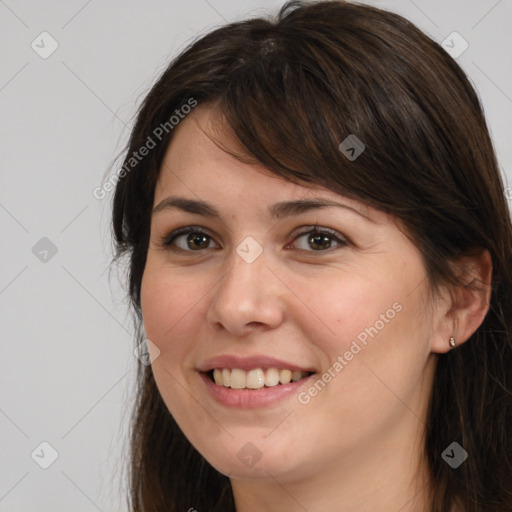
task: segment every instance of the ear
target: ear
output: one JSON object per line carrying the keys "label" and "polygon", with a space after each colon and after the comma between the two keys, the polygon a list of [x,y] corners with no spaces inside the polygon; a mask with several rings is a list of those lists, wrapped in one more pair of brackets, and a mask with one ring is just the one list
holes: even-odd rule
{"label": "ear", "polygon": [[477,255],[465,256],[455,263],[454,267],[461,283],[460,285],[448,285],[442,288],[440,299],[437,303],[437,319],[431,347],[432,352],[441,353],[447,352],[452,348],[449,343],[450,337],[455,338],[456,347],[467,341],[482,323],[489,309],[491,295],[492,259],[488,250],[481,250]]}

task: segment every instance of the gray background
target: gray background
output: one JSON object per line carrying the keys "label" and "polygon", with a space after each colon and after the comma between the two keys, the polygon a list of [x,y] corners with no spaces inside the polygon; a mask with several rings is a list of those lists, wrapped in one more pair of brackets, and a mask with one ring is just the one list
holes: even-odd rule
{"label": "gray background", "polygon": [[[122,477],[124,439],[131,403],[134,370],[139,362],[133,355],[132,325],[116,274],[109,279],[108,265],[111,257],[109,218],[111,194],[101,201],[93,198],[93,189],[102,184],[103,176],[126,142],[137,104],[173,55],[195,36],[219,24],[269,9],[276,10],[283,1],[256,0],[127,1],[114,0],[32,1],[0,0],[0,45],[2,56],[0,72],[1,146],[0,224],[2,231],[0,278],[1,337],[0,372],[0,511],[109,511],[126,510]],[[453,31],[459,32],[470,46],[457,60],[469,75],[483,102],[503,174],[512,172],[512,152],[509,126],[512,115],[511,0],[445,1],[391,0],[368,2],[403,14],[440,43]],[[57,51],[44,60],[31,46],[32,42],[47,52],[51,41],[37,36],[46,30],[58,43]],[[47,441],[59,456],[46,470],[39,465],[51,462],[52,448],[40,444]]]}

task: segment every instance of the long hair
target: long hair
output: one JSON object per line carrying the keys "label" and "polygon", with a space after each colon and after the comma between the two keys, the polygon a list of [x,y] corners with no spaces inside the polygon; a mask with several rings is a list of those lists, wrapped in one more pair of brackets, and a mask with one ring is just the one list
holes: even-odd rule
{"label": "long hair", "polygon": [[[310,3],[288,2],[274,19],[257,18],[225,25],[196,40],[170,63],[144,100],[138,112],[116,188],[113,205],[113,230],[118,257],[128,257],[128,293],[139,328],[137,344],[142,341],[140,292],[147,251],[155,186],[166,149],[172,140],[176,111],[186,112],[182,105],[217,104],[243,149],[244,157],[260,164],[282,178],[304,184],[320,185],[386,212],[401,220],[422,254],[431,284],[459,284],[451,263],[477,249],[488,249],[493,261],[491,306],[482,324],[466,343],[438,358],[425,432],[425,446],[432,484],[432,512],[445,512],[458,503],[467,512],[512,512],[512,339],[512,228],[497,161],[479,99],[461,68],[440,46],[401,16],[373,7],[336,1]],[[150,366],[140,365],[130,435],[130,509],[134,512],[199,510],[234,511],[234,503],[229,479],[212,468],[180,431],[160,396]],[[441,458],[442,452],[456,440],[470,455],[456,471]],[[339,148],[347,136],[356,136],[366,147],[357,159],[349,159]],[[151,148],[144,157],[134,160],[132,156],[151,141]]]}

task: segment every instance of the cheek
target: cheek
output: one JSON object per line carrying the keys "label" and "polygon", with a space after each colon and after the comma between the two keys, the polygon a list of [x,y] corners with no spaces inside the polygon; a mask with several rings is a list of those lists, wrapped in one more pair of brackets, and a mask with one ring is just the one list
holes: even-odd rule
{"label": "cheek", "polygon": [[182,339],[185,330],[196,324],[189,319],[198,314],[201,304],[200,298],[204,296],[207,290],[202,290],[200,282],[185,280],[169,270],[150,268],[146,268],[141,285],[141,306],[146,336],[158,346],[163,355],[170,347],[171,342],[174,350],[179,349],[178,339]]}
{"label": "cheek", "polygon": [[190,361],[193,354],[194,345],[191,340],[197,339],[198,315],[203,314],[200,310],[202,304],[200,300],[201,292],[196,282],[187,282],[174,271],[168,269],[149,265],[144,273],[141,285],[141,307],[146,337],[157,346],[159,351],[158,356],[152,362],[152,370],[157,387],[167,407],[176,419],[186,417],[188,395],[183,391],[188,385],[186,381],[186,369],[190,367]]}
{"label": "cheek", "polygon": [[394,282],[393,276],[365,269],[365,271],[339,272],[334,279],[332,275],[305,281],[294,287],[297,297],[307,299],[301,301],[294,313],[294,318],[308,334],[308,338],[318,343],[322,349],[334,357],[350,349],[352,341],[358,340],[363,345],[387,329],[391,323],[395,323],[403,308],[404,288],[398,280]]}
{"label": "cheek", "polygon": [[347,298],[346,308],[338,312],[338,328],[335,336],[330,337],[328,374],[334,375],[325,389],[329,395],[326,399],[332,406],[332,414],[343,419],[348,431],[356,436],[361,422],[366,425],[364,429],[377,435],[378,431],[403,416],[420,417],[424,405],[421,396],[421,382],[429,352],[429,329],[422,311],[422,289],[408,295],[409,290],[395,289],[375,291],[370,295]]}
{"label": "cheek", "polygon": [[[421,265],[387,265],[387,273],[377,269],[368,269],[364,274],[356,272],[339,273],[334,284],[333,279],[324,279],[302,283],[297,289],[297,296],[308,297],[307,305],[310,311],[299,315],[299,308],[294,315],[307,339],[311,341],[314,350],[322,356],[323,370],[332,403],[347,413],[357,411],[363,416],[371,416],[397,400],[389,389],[400,389],[409,394],[423,371],[428,352],[428,339],[429,327],[425,313],[424,297],[427,292]],[[304,403],[324,390],[321,384],[302,396]]]}

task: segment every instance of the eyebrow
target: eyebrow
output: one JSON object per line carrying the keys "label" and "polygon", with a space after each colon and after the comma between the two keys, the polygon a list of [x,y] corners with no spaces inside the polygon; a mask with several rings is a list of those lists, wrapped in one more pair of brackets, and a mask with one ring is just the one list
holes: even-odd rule
{"label": "eyebrow", "polygon": [[[281,219],[288,216],[298,215],[312,210],[329,207],[341,207],[352,211],[369,221],[374,222],[373,220],[354,208],[345,204],[327,199],[320,198],[318,199],[304,199],[280,202],[273,205],[269,208],[270,215],[275,219]],[[212,205],[204,201],[173,196],[163,199],[153,208],[152,215],[167,209],[175,209],[190,213],[218,219],[222,218],[219,211]]]}

